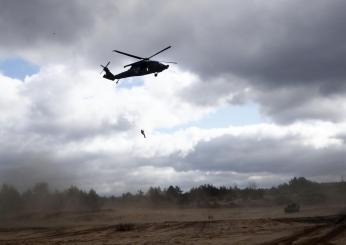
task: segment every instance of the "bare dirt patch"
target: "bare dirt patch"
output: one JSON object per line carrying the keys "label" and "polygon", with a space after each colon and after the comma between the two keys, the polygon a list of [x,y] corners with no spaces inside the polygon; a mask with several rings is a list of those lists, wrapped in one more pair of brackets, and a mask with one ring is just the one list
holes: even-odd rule
{"label": "bare dirt patch", "polygon": [[346,225],[345,216],[336,214],[338,208],[324,207],[309,207],[296,214],[284,214],[281,207],[273,208],[210,209],[171,209],[153,210],[149,209],[135,210],[107,210],[91,213],[66,213],[42,215],[25,220],[7,222],[0,227],[0,244],[31,244],[146,244],[265,244],[269,245],[284,244],[346,244]]}

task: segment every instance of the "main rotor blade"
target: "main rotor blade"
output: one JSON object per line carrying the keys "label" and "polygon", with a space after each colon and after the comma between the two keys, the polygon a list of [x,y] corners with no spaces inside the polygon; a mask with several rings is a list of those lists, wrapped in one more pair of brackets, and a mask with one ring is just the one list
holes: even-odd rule
{"label": "main rotor blade", "polygon": [[144,59],[144,58],[130,54],[120,51],[117,50],[113,50],[113,52],[115,52],[128,56],[138,59]]}
{"label": "main rotor blade", "polygon": [[130,64],[124,66],[125,69],[126,67],[135,65],[143,61],[141,60],[142,61],[137,61]]}
{"label": "main rotor blade", "polygon": [[166,63],[175,64],[179,64],[177,62],[169,61],[160,61],[158,62]]}
{"label": "main rotor blade", "polygon": [[152,58],[153,57],[166,50],[172,47],[170,46],[167,47],[162,50],[147,58],[148,59]]}

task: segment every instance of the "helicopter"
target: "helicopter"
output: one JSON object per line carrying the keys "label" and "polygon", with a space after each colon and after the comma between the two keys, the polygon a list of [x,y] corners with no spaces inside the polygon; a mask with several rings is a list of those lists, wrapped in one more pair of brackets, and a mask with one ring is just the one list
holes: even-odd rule
{"label": "helicopter", "polygon": [[148,57],[145,58],[134,55],[120,51],[116,50],[112,51],[115,52],[140,60],[124,66],[124,68],[128,67],[130,66],[131,67],[127,70],[121,73],[115,75],[111,73],[108,67],[110,63],[109,61],[105,66],[101,65],[103,69],[100,73],[105,72],[105,73],[102,78],[108,79],[114,81],[116,78],[118,84],[119,80],[124,78],[136,76],[141,76],[149,74],[154,73],[155,77],[157,77],[158,73],[159,73],[167,69],[168,69],[169,65],[162,64],[165,63],[177,64],[176,62],[164,61],[158,62],[160,61],[149,60],[153,57],[165,51],[170,48],[172,47],[170,46],[169,46],[165,48]]}

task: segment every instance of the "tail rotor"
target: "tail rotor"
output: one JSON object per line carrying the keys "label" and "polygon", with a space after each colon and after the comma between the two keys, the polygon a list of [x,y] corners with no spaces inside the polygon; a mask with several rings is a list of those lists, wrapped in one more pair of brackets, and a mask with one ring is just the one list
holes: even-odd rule
{"label": "tail rotor", "polygon": [[110,64],[110,60],[105,66],[101,65],[100,65],[103,69],[100,74],[102,74],[102,72],[106,72],[104,71],[108,70],[108,65]]}

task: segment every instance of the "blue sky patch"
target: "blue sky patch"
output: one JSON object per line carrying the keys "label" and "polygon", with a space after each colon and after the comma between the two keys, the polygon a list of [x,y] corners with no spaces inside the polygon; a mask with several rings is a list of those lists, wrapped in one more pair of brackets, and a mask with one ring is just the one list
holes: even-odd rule
{"label": "blue sky patch", "polygon": [[126,79],[121,79],[118,84],[117,86],[120,88],[129,89],[131,89],[135,87],[139,87],[144,85],[144,81],[142,79],[138,78],[124,78]]}
{"label": "blue sky patch", "polygon": [[258,106],[252,103],[236,106],[227,105],[219,108],[215,111],[209,114],[193,125],[202,128],[222,128],[232,126],[239,126],[253,124],[258,124],[264,121],[263,120],[258,111]]}
{"label": "blue sky patch", "polygon": [[39,66],[36,65],[20,58],[10,58],[6,59],[0,60],[0,72],[6,76],[17,79],[24,80],[25,76],[29,76],[39,72]]}

